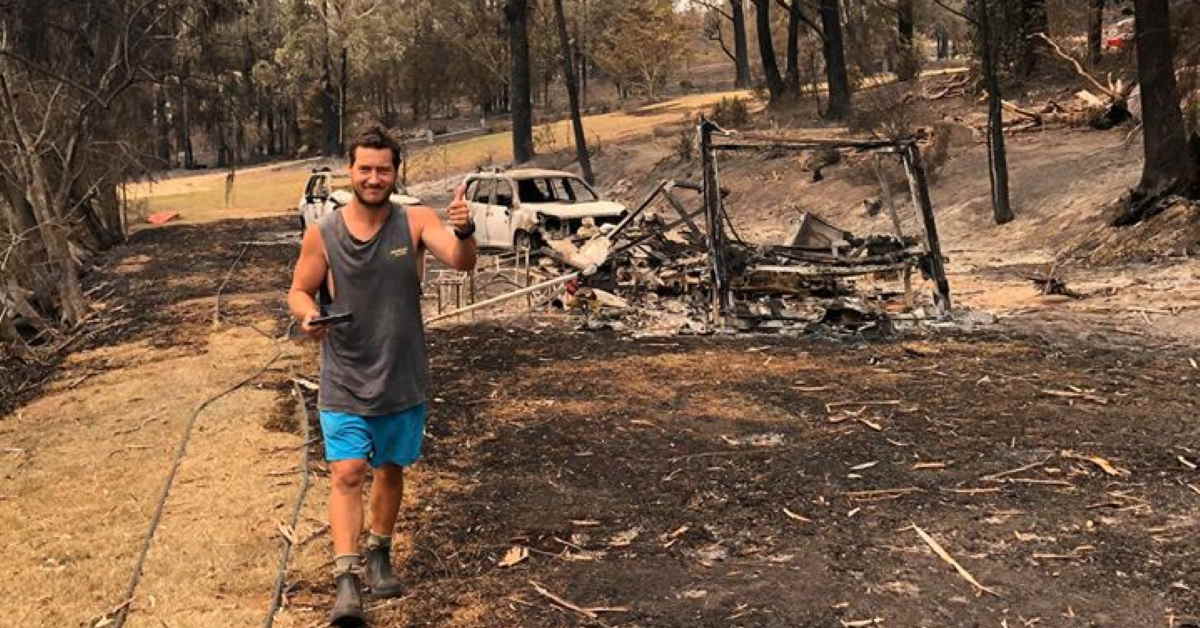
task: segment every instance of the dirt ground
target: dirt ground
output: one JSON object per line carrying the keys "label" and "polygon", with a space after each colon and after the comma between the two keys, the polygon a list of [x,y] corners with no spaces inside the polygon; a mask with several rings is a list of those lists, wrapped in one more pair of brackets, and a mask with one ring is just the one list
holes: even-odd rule
{"label": "dirt ground", "polygon": [[[1172,626],[1200,613],[1195,539],[1200,523],[1200,437],[1195,400],[1200,377],[1191,348],[1132,329],[1127,343],[1095,343],[1053,326],[1007,322],[985,331],[836,342],[821,338],[721,337],[631,340],[523,318],[432,330],[433,397],[426,458],[411,471],[409,498],[398,531],[398,563],[411,593],[371,610],[380,626],[818,626],[878,618],[887,626],[973,625]],[[219,327],[212,327],[213,295],[240,251],[237,240],[270,238],[288,223],[272,218],[142,232],[91,281],[122,284],[107,306],[128,314],[120,333],[73,357],[37,398],[0,421],[5,466],[0,515],[13,568],[7,578],[21,625],[95,625],[119,600],[184,423],[200,401],[280,356],[265,375],[202,413],[135,597],[131,626],[252,625],[265,615],[278,558],[280,530],[297,498],[302,435],[287,378],[315,376],[314,347],[278,341],[291,246],[252,247],[229,276]],[[314,478],[294,537],[307,542],[293,556],[281,626],[318,626],[331,600],[322,512],[328,488],[318,444],[309,446]],[[913,525],[929,534],[991,593],[980,593],[931,551]],[[583,607],[626,608],[591,619],[550,602],[532,584]],[[526,560],[505,569],[497,564],[514,545],[529,549]]]}
{"label": "dirt ground", "polygon": [[[485,628],[579,626],[949,626],[1180,627],[1200,621],[1200,425],[1196,403],[1200,386],[1200,263],[1174,252],[1102,266],[1068,260],[1061,252],[1100,232],[1096,208],[1119,193],[1137,168],[1102,150],[1118,136],[1060,130],[1014,142],[1014,181],[1023,181],[1017,224],[991,228],[977,200],[986,192],[978,145],[963,145],[934,189],[956,302],[998,320],[970,331],[951,328],[884,337],[832,335],[641,338],[577,330],[571,319],[520,314],[435,325],[429,332],[433,379],[425,458],[412,469],[395,544],[406,596],[370,605],[373,625]],[[134,596],[128,626],[260,626],[267,614],[285,535],[295,539],[276,627],[319,627],[332,600],[325,508],[328,480],[310,395],[297,404],[292,379],[316,379],[316,347],[287,340],[284,293],[296,251],[291,218],[249,215],[237,219],[143,230],[98,261],[84,282],[97,302],[95,317],[62,364],[3,363],[0,384],[15,391],[0,407],[0,545],[11,565],[0,577],[12,625],[104,627],[120,603],[185,428],[202,402],[251,377],[199,413]],[[820,187],[801,179],[795,163],[754,157],[725,168],[735,222],[769,240],[798,205],[818,209],[835,223],[862,233],[887,221],[862,214],[860,200],[873,192],[836,172]],[[649,171],[655,176],[687,176],[688,167],[671,162],[668,138],[606,148],[603,186]],[[1081,298],[1042,295],[1030,278],[1053,268]],[[1036,178],[1055,164],[1085,184],[1065,185]],[[311,482],[292,530],[307,455]]]}

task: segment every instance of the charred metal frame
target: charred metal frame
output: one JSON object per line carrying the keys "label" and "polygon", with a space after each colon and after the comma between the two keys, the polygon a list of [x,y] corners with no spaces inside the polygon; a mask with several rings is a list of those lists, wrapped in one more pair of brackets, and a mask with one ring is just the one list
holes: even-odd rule
{"label": "charred metal frame", "polygon": [[[697,129],[703,173],[702,195],[713,284],[711,318],[713,323],[728,322],[736,313],[730,279],[728,220],[720,187],[718,151],[744,151],[779,150],[802,152],[824,149],[848,149],[856,151],[898,155],[904,166],[914,206],[918,211],[923,232],[922,247],[924,255],[919,266],[923,274],[934,283],[934,303],[939,315],[947,316],[951,308],[951,297],[925,170],[916,138],[888,140],[795,139],[728,132],[703,117]],[[876,263],[852,269],[832,267],[826,270],[809,262],[802,265],[764,267],[759,270],[820,276],[840,276],[871,273],[892,269]],[[732,139],[714,142],[714,136]]]}

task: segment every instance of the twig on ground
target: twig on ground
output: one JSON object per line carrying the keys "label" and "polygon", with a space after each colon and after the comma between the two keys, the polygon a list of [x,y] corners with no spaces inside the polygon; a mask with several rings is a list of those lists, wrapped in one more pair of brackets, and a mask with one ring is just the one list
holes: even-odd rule
{"label": "twig on ground", "polygon": [[869,490],[845,492],[839,493],[842,495],[858,501],[863,501],[883,499],[895,499],[911,493],[924,492],[923,489],[916,487],[906,487],[904,488]]}
{"label": "twig on ground", "polygon": [[319,385],[309,380],[299,377],[293,377],[292,381],[302,387],[307,389],[311,391],[319,391]]}
{"label": "twig on ground", "polygon": [[871,626],[876,626],[884,624],[882,618],[877,617],[872,619],[862,620],[839,620],[843,628],[865,628]]}
{"label": "twig on ground", "polygon": [[1095,550],[1095,546],[1091,545],[1082,545],[1077,547],[1067,554],[1039,553],[1032,554],[1033,559],[1049,560],[1047,559],[1068,560],[1078,558],[1085,552]]}
{"label": "twig on ground", "polygon": [[1109,399],[1100,396],[1084,392],[1066,391],[1045,389],[1040,392],[1052,396],[1073,399],[1081,399],[1094,402],[1103,405],[1108,405]]}
{"label": "twig on ground", "polygon": [[809,523],[813,521],[808,518],[790,511],[788,508],[783,508],[783,513],[790,518],[800,522]]}
{"label": "twig on ground", "polygon": [[1107,460],[1098,456],[1089,456],[1077,453],[1070,450],[1063,450],[1060,455],[1064,458],[1079,460],[1090,462],[1098,466],[1107,474],[1111,476],[1124,477],[1131,475],[1129,470],[1114,466]]}
{"label": "twig on ground", "polygon": [[1048,456],[1048,457],[1040,461],[1002,472],[985,476],[979,479],[986,481],[995,481],[1007,476],[1023,472],[1043,465],[1050,461],[1054,456]]}
{"label": "twig on ground", "polygon": [[590,619],[597,619],[600,612],[628,612],[631,610],[627,607],[596,607],[584,608],[561,597],[554,594],[535,581],[530,580],[528,581],[536,592],[564,608],[571,610],[584,616]]}
{"label": "twig on ground", "polygon": [[1007,478],[999,481],[1007,483],[1008,482],[1016,483],[1038,485],[1059,486],[1075,488],[1074,484],[1068,481],[1032,478]]}
{"label": "twig on ground", "polygon": [[960,564],[934,539],[918,526],[914,523],[911,528],[916,531],[931,549],[944,561],[953,566],[960,575],[977,589],[978,592],[985,592],[1001,598],[1002,596],[994,590],[984,586],[977,581],[973,575],[969,572]]}
{"label": "twig on ground", "polygon": [[881,401],[877,400],[871,401],[846,401],[825,403],[827,411],[829,411],[833,408],[847,406],[894,406],[902,404],[900,400],[885,400]]}
{"label": "twig on ground", "polygon": [[1001,492],[1002,488],[997,487],[991,488],[958,488],[952,489],[944,488],[940,489],[945,492],[970,495],[992,493],[996,493]]}
{"label": "twig on ground", "polygon": [[319,537],[330,529],[330,525],[327,523],[319,527],[302,540],[299,541],[294,545],[298,548],[302,547]]}

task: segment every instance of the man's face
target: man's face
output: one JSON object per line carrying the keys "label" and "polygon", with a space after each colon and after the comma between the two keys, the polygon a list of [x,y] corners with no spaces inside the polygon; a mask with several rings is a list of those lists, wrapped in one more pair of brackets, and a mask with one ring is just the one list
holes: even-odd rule
{"label": "man's face", "polygon": [[358,202],[366,208],[375,209],[385,207],[396,182],[397,172],[392,162],[393,156],[391,149],[376,149],[364,147],[357,147],[354,160],[349,169],[354,193]]}

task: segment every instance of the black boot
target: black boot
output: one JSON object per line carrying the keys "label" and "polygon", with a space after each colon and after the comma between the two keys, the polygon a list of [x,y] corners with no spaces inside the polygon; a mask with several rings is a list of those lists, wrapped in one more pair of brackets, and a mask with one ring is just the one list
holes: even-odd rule
{"label": "black boot", "polygon": [[336,585],[337,597],[330,616],[330,625],[342,628],[352,628],[365,627],[367,623],[363,607],[361,590],[358,576],[350,571],[336,575]]}
{"label": "black boot", "polygon": [[386,545],[378,545],[373,547],[369,547],[365,555],[365,582],[370,589],[373,597],[384,598],[399,597],[403,592],[403,587],[400,581],[394,576],[390,556],[390,547]]}

